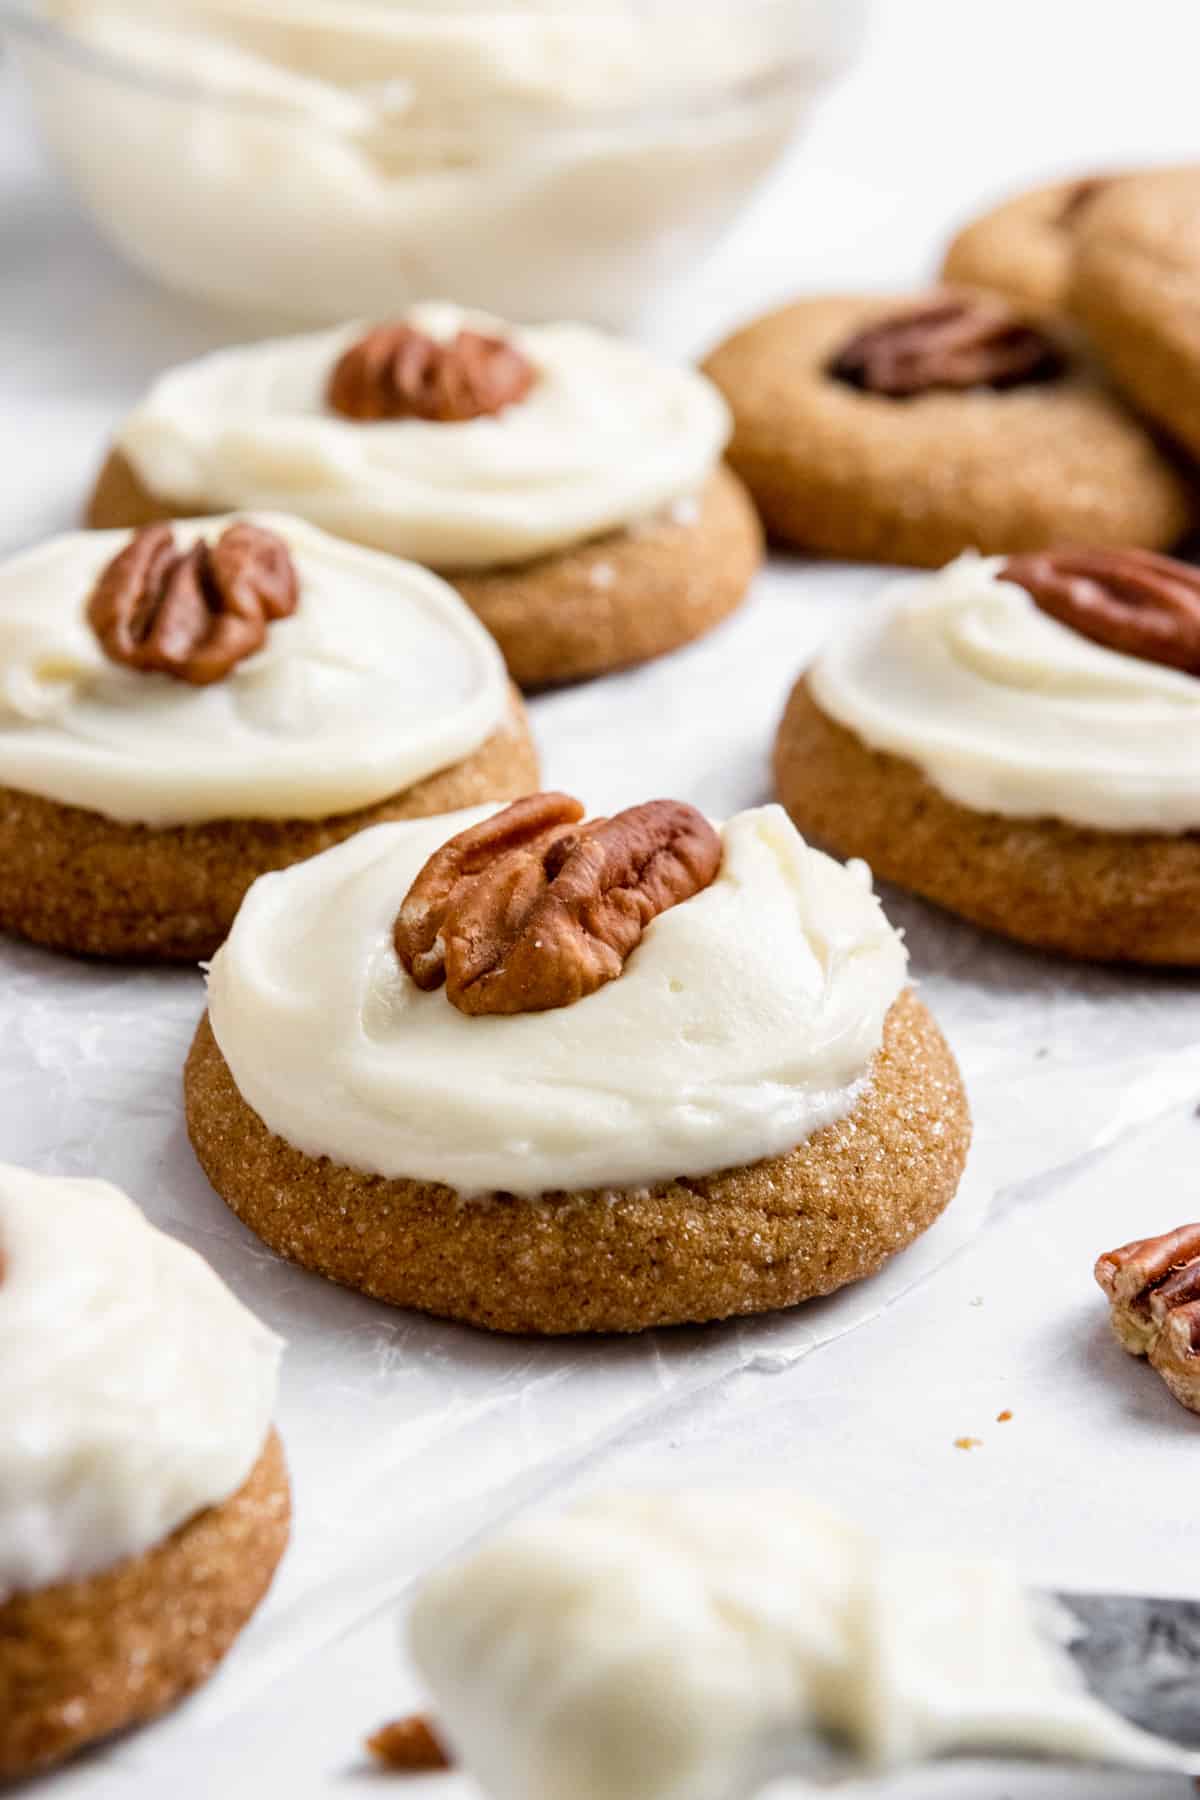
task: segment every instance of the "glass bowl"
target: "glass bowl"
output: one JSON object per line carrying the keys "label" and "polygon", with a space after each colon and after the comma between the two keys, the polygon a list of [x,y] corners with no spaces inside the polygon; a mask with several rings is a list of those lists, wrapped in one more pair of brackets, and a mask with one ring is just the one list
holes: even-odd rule
{"label": "glass bowl", "polygon": [[103,233],[136,264],[172,288],[227,306],[299,322],[386,315],[419,298],[446,297],[529,322],[562,316],[626,325],[689,269],[731,221],[856,49],[869,0],[557,0],[487,9],[458,0],[59,0],[0,0],[0,16],[29,82],[41,130]]}

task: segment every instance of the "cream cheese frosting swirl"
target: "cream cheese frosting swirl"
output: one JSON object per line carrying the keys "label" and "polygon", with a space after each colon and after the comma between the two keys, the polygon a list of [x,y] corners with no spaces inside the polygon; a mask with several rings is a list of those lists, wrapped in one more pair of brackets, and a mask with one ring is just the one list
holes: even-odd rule
{"label": "cream cheese frosting swirl", "polygon": [[871,747],[914,762],[942,794],[968,808],[1022,818],[1044,817],[1108,831],[1177,833],[1200,829],[1200,679],[1099,645],[1044,614],[1023,587],[999,578],[1003,560],[966,555],[936,575],[899,583],[826,645],[809,671],[810,690],[821,709]]}
{"label": "cream cheese frosting swirl", "polygon": [[109,1183],[36,1174],[0,1164],[0,1394],[0,1602],[6,1593],[86,1577],[156,1545],[197,1512],[228,1499],[247,1479],[266,1442],[276,1395],[281,1343],[246,1310],[197,1253],[152,1227],[132,1201]]}
{"label": "cream cheese frosting swirl", "polygon": [[119,430],[117,444],[146,488],[182,510],[244,508],[285,510],[353,541],[446,570],[512,565],[642,521],[699,489],[722,455],[731,427],[723,400],[703,375],[661,360],[639,346],[576,324],[521,329],[450,305],[425,305],[404,314],[405,321],[442,343],[464,328],[513,342],[537,374],[529,397],[497,414],[454,424],[410,418],[362,424],[339,417],[326,403],[328,380],[341,355],[364,334],[363,324],[219,351],[165,373]]}
{"label": "cream cheese frosting swirl", "polygon": [[807,847],[778,806],[740,814],[723,827],[723,865],[711,886],[653,920],[619,978],[577,1003],[552,1012],[471,1018],[453,1008],[442,991],[421,992],[401,968],[392,933],[400,901],[432,852],[493,808],[379,827],[284,873],[265,876],[252,887],[208,978],[211,1027],[241,1094],[269,1128],[299,1150],[371,1174],[443,1183],[465,1195],[615,1188],[704,1173],[784,1152],[854,1108],[882,1039],[885,1016],[905,983],[906,955],[858,864],[847,869]]}
{"label": "cream cheese frosting swirl", "polygon": [[1190,1768],[1189,1754],[1139,1731],[1084,1690],[1062,1646],[1066,1622],[1047,1601],[1036,1602],[1006,1565],[884,1547],[824,1509],[785,1491],[728,1490],[598,1495],[560,1516],[524,1520],[424,1583],[409,1619],[408,1638],[450,1745],[493,1800],[718,1800],[759,1791],[766,1779],[811,1769],[812,1735],[828,1731],[849,1740],[875,1772],[951,1753],[1012,1751],[1146,1768]]}
{"label": "cream cheese frosting swirl", "polygon": [[[294,615],[270,624],[266,646],[213,685],[200,688],[123,666],[107,658],[85,617],[88,597],[101,571],[130,538],[126,532],[88,532],[62,536],[0,565],[0,784],[125,822],[167,826],[230,818],[320,818],[373,804],[474,753],[508,716],[508,686],[500,652],[457,595],[429,571],[349,545],[294,519],[254,514],[251,519],[287,542],[300,578],[300,603]],[[184,521],[174,528],[181,549],[203,536],[214,542],[229,518]]]}

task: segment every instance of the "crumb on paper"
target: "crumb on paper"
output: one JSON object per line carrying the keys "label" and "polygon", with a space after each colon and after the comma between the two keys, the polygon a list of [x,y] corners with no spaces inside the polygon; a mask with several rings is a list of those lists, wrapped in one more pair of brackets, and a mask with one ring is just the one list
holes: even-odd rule
{"label": "crumb on paper", "polygon": [[997,1416],[997,1423],[1003,1423],[1010,1422],[1014,1415],[1010,1409],[1003,1409]]}
{"label": "crumb on paper", "polygon": [[962,1436],[954,1440],[954,1447],[960,1450],[970,1450],[974,1448],[982,1446],[983,1440],[977,1437],[971,1436]]}
{"label": "crumb on paper", "polygon": [[367,1740],[367,1747],[374,1758],[388,1769],[398,1772],[420,1773],[446,1770],[452,1766],[451,1760],[427,1718],[421,1715],[413,1715],[385,1724]]}

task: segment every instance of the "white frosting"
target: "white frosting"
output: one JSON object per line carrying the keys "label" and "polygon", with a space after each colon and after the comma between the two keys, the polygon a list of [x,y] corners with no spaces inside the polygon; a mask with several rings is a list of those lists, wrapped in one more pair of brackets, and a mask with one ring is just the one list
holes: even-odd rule
{"label": "white frosting", "polygon": [[313,860],[255,883],[212,967],[208,990],[212,1028],[242,1096],[272,1130],[303,1152],[371,1173],[443,1182],[463,1194],[614,1188],[707,1173],[785,1151],[853,1108],[882,1036],[884,1019],[905,980],[906,955],[863,876],[806,847],[778,806],[742,814],[723,827],[724,862],[712,886],[654,920],[618,979],[568,1008],[512,1017],[469,1018],[450,1005],[443,990],[421,993],[402,969],[391,941],[395,918],[410,884],[436,847],[495,808],[375,828]]}
{"label": "white frosting", "polygon": [[1200,679],[1102,647],[1041,612],[1025,589],[997,577],[1003,560],[966,555],[938,574],[891,585],[873,606],[825,646],[809,673],[812,692],[822,710],[875,749],[914,762],[943,794],[968,808],[1022,818],[1050,817],[1077,825],[1121,832],[1182,832],[1200,828]]}
{"label": "white frosting", "polygon": [[[468,756],[505,721],[509,704],[507,679],[497,647],[457,595],[428,571],[341,542],[293,519],[257,514],[253,518],[288,542],[300,579],[300,603],[294,615],[270,624],[265,648],[213,685],[201,688],[109,660],[86,619],[87,599],[101,571],[130,538],[128,532],[76,532],[0,563],[0,784],[126,821],[165,826],[228,818],[319,818],[373,804]],[[181,549],[203,535],[213,542],[231,519],[184,521],[174,528]]]}
{"label": "white frosting", "polygon": [[226,1500],[242,1486],[264,1448],[275,1400],[281,1343],[245,1309],[196,1252],[153,1228],[126,1195],[104,1182],[43,1176],[0,1164],[0,1593],[39,1588],[94,1574],[159,1543],[197,1512]]}
{"label": "white frosting", "polygon": [[292,317],[332,321],[444,294],[523,318],[628,318],[695,261],[795,131],[820,89],[850,56],[867,8],[864,0],[709,0],[702,14],[638,0],[305,0],[42,0],[40,8],[103,60],[100,73],[49,50],[28,55],[44,126],[106,228],[141,263],[187,290]]}
{"label": "white frosting", "polygon": [[1004,1567],[943,1556],[889,1553],[821,1509],[783,1493],[719,1492],[615,1496],[521,1525],[424,1584],[409,1620],[409,1641],[432,1696],[437,1726],[494,1800],[714,1800],[755,1791],[766,1772],[803,1768],[814,1729],[845,1735],[876,1770],[968,1748],[1035,1752],[1144,1767],[1188,1767],[1184,1755],[1126,1725],[1082,1690],[1047,1618]]}
{"label": "white frosting", "polygon": [[364,334],[364,324],[219,351],[165,373],[119,430],[118,443],[147,488],[183,509],[262,508],[289,511],[346,538],[447,570],[518,563],[641,520],[698,489],[718,462],[730,431],[724,400],[702,374],[661,360],[638,346],[574,324],[522,329],[448,305],[426,305],[406,315],[416,327],[445,342],[464,326],[514,341],[537,370],[529,396],[497,414],[459,423],[414,419],[361,423],[338,416],[326,403],[327,382],[342,352]]}

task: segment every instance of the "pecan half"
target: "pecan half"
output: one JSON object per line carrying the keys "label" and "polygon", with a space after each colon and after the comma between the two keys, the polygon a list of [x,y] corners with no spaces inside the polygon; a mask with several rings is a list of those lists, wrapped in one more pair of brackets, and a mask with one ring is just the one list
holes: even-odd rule
{"label": "pecan half", "polygon": [[235,665],[263,647],[269,622],[292,614],[299,601],[298,579],[287,545],[273,533],[245,522],[228,527],[213,546],[201,539],[187,552],[177,552],[173,527],[165,523],[141,529],[103,571],[87,603],[87,618],[107,657],[139,671],[162,673],[195,686],[209,685],[225,677]]}
{"label": "pecan half", "polygon": [[1200,1225],[1190,1224],[1152,1239],[1137,1240],[1099,1258],[1094,1275],[1110,1303],[1113,1328],[1123,1345],[1134,1355],[1146,1356],[1175,1396],[1191,1410],[1200,1411]]}
{"label": "pecan half", "polygon": [[1067,547],[1010,556],[1000,570],[1001,578],[1023,586],[1041,610],[1095,643],[1131,656],[1200,676],[1200,570],[1174,559],[1141,549],[1116,550]]}
{"label": "pecan half", "polygon": [[708,887],[718,872],[722,855],[721,838],[703,816],[689,805],[660,799],[607,818],[581,822],[584,808],[568,796],[551,793],[523,799],[444,845],[422,868],[401,907],[393,935],[397,954],[414,981],[427,990],[445,983],[449,1002],[467,1014],[513,1014],[554,1009],[572,1004],[619,976],[653,918]]}
{"label": "pecan half", "polygon": [[452,1767],[452,1761],[429,1721],[421,1715],[413,1715],[387,1724],[367,1739],[367,1748],[376,1759],[388,1769],[399,1772],[418,1773],[444,1771]]}
{"label": "pecan half", "polygon": [[1058,344],[1043,331],[1027,323],[1001,301],[988,297],[946,295],[888,318],[857,333],[833,358],[828,371],[834,378],[869,393],[890,398],[910,398],[937,391],[960,391],[983,387],[1001,390],[1054,380],[1064,372],[1067,360]]}
{"label": "pecan half", "polygon": [[417,418],[440,422],[460,422],[495,414],[525,398],[535,381],[535,369],[513,344],[465,328],[445,344],[404,323],[378,326],[342,354],[329,381],[328,400],[333,411],[358,422]]}

